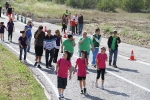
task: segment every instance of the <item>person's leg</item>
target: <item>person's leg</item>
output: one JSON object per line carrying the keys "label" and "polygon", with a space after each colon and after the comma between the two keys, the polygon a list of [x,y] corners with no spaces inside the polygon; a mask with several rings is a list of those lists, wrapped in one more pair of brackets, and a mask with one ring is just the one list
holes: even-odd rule
{"label": "person's leg", "polygon": [[54,57],[53,62],[56,63],[57,61],[59,50],[60,49],[55,49]]}
{"label": "person's leg", "polygon": [[83,81],[83,87],[86,88],[86,80],[85,79],[81,80]]}
{"label": "person's leg", "polygon": [[101,72],[102,85],[101,88],[104,89],[104,79],[105,69],[101,69],[102,74]]}
{"label": "person's leg", "polygon": [[0,7],[0,16],[1,18],[1,13],[2,7]]}
{"label": "person's leg", "polygon": [[4,42],[4,32],[2,35],[2,39]]}
{"label": "person's leg", "polygon": [[99,77],[100,79],[100,70],[97,70],[97,74],[96,81],[96,85],[98,82]]}
{"label": "person's leg", "polygon": [[31,40],[32,36],[27,36],[28,45],[27,48],[27,52],[31,51],[30,50]]}
{"label": "person's leg", "polygon": [[116,68],[117,67],[116,64],[117,60],[118,50],[114,50],[114,55],[113,64]]}
{"label": "person's leg", "polygon": [[79,80],[80,89],[82,90],[82,80]]}
{"label": "person's leg", "polygon": [[76,32],[75,32],[77,35],[78,28],[78,24],[75,25],[76,28]]}
{"label": "person's leg", "polygon": [[24,61],[26,61],[26,52],[27,54],[26,48],[24,48]]}
{"label": "person's leg", "polygon": [[96,57],[98,50],[97,52],[97,48],[94,48],[94,51],[92,51],[93,56],[92,59],[92,65],[95,65],[96,63]]}
{"label": "person's leg", "polygon": [[48,63],[49,55],[49,51],[47,50],[45,50],[45,57],[46,63],[46,67],[48,67]]}
{"label": "person's leg", "polygon": [[80,29],[80,36],[82,34],[83,26],[83,24],[81,24]]}
{"label": "person's leg", "polygon": [[66,26],[67,25],[63,24],[63,30],[65,34],[65,30]]}
{"label": "person's leg", "polygon": [[51,50],[50,51],[50,55],[49,66],[52,67],[52,65],[51,65],[54,55],[54,49],[53,49]]}
{"label": "person's leg", "polygon": [[13,31],[10,31],[10,40],[12,43],[12,39]]}
{"label": "person's leg", "polygon": [[109,51],[109,66],[111,66],[112,60],[113,50]]}
{"label": "person's leg", "polygon": [[19,58],[20,62],[22,59],[22,53],[23,49],[21,47],[20,49],[20,53]]}
{"label": "person's leg", "polygon": [[80,28],[81,30],[80,25],[82,24],[78,24],[78,31],[80,36]]}

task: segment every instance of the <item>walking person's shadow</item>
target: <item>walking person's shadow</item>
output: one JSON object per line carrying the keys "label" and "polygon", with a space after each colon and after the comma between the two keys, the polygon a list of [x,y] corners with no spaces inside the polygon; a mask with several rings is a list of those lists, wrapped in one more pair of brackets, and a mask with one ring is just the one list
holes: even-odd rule
{"label": "walking person's shadow", "polygon": [[129,97],[130,96],[125,93],[123,93],[119,92],[106,89],[103,90],[106,91],[111,94],[116,95],[120,95],[125,97]]}

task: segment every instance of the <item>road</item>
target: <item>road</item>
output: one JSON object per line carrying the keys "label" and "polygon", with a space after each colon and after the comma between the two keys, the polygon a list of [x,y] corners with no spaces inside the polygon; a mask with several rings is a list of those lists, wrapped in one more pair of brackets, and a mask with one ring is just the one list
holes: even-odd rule
{"label": "road", "polygon": [[[105,76],[105,85],[104,83],[105,90],[101,90],[100,88],[96,88],[93,84],[95,80],[96,76],[96,69],[89,64],[87,72],[87,90],[88,94],[85,96],[81,95],[80,92],[79,84],[77,80],[77,76],[73,75],[72,79],[68,80],[68,84],[67,88],[64,93],[65,99],[68,100],[150,100],[150,56],[149,58],[150,53],[150,49],[143,48],[136,46],[135,46],[128,44],[122,43],[119,45],[119,49],[118,62],[117,61],[118,68],[114,68],[110,66],[108,66],[108,61],[107,64],[107,70]],[[46,94],[49,99],[57,100],[58,98],[57,85],[57,77],[54,73],[54,68],[50,69],[46,69],[45,64],[45,54],[43,54],[42,61],[42,69],[35,68],[33,65],[35,57],[34,51],[33,44],[34,39],[32,39],[31,48],[31,52],[27,54],[27,60],[28,64],[27,65],[32,72],[34,76],[38,79],[46,91]],[[15,31],[13,34],[13,42],[11,43],[10,44],[7,40],[7,32],[5,32],[5,42],[0,41],[0,43],[4,45],[9,48],[9,50],[16,54],[18,57],[19,50],[18,41],[18,37],[22,35],[18,31],[23,30],[25,25],[19,21],[15,22]],[[39,25],[47,26],[47,29],[51,29],[53,34],[56,29],[61,29],[61,27],[56,25],[44,22],[45,23],[34,22],[35,25],[32,31],[34,33]],[[78,48],[79,47],[75,46],[75,51],[73,56],[71,60],[73,66],[74,64],[75,66],[75,62],[78,56]],[[129,57],[132,49],[133,50],[135,51],[135,55],[136,61],[132,61],[128,60]],[[101,46],[103,46],[107,47],[107,39],[103,38],[102,39]],[[6,16],[1,16],[4,18],[0,18],[0,22],[2,22],[2,20],[5,24],[8,20]],[[77,42],[81,36],[74,36],[77,44]],[[92,56],[92,52],[89,57],[89,61],[91,61]],[[59,57],[63,56],[61,55],[63,54],[59,53]],[[101,82],[99,79],[99,87]],[[52,65],[55,66],[55,64]]]}

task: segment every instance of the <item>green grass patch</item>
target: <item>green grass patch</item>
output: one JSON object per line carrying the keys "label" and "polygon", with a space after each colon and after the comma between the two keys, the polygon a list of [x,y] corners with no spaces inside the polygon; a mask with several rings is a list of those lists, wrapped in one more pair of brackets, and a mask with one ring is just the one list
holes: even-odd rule
{"label": "green grass patch", "polygon": [[12,53],[5,48],[0,44],[0,100],[47,100],[47,99],[44,93],[44,90],[36,80],[33,76],[32,74],[27,67],[23,63],[19,63],[18,58]]}

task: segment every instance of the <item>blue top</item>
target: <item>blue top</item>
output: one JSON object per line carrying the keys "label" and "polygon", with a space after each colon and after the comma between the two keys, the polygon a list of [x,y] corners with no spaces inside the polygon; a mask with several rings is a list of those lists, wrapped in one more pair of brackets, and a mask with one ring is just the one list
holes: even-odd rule
{"label": "blue top", "polygon": [[56,46],[60,46],[60,43],[61,37],[59,37],[55,35],[53,36],[58,39],[56,41]]}
{"label": "blue top", "polygon": [[[26,36],[32,36],[32,34],[31,29],[32,31],[32,26],[30,26],[26,25],[25,28],[26,32]],[[29,29],[29,30],[28,31],[28,29]]]}
{"label": "blue top", "polygon": [[1,25],[3,26],[0,26],[0,33],[4,33],[4,29],[6,28],[5,25]]}
{"label": "blue top", "polygon": [[9,22],[7,23],[8,29],[9,31],[13,31],[14,23],[13,22]]}

